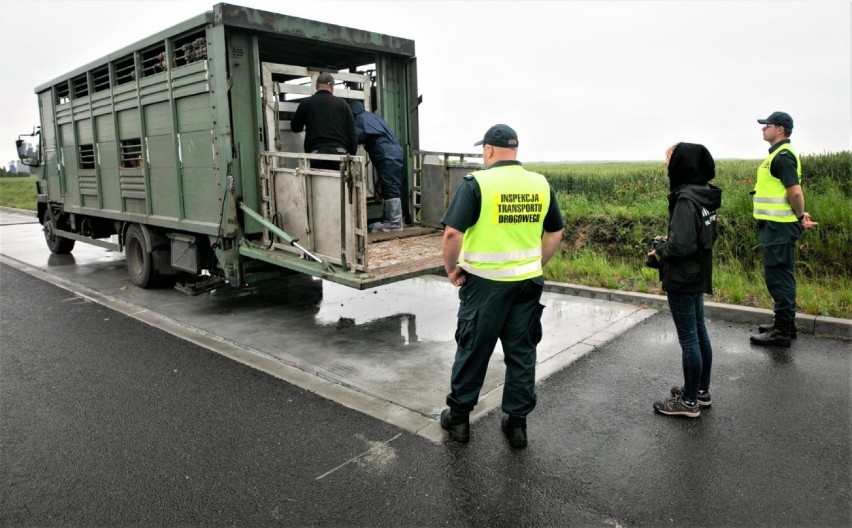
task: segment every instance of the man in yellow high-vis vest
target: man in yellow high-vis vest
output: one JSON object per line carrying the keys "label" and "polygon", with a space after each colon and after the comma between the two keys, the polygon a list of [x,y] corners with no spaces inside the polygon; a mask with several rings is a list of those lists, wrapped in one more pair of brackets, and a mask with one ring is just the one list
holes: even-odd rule
{"label": "man in yellow high-vis vest", "polygon": [[463,180],[442,219],[444,230],[442,245],[443,260],[448,279],[461,290],[456,335],[457,349],[451,375],[451,390],[446,399],[448,407],[442,412],[440,423],[453,441],[468,442],[470,437],[469,414],[478,401],[490,358],[498,339],[502,345],[506,370],[502,403],[503,417],[501,429],[512,447],[524,447],[527,443],[526,417],[536,405],[535,382],[536,348],[542,336],[541,319],[543,307],[540,302],[544,284],[542,269],[558,248],[561,241],[564,224],[553,189],[542,175],[525,170],[517,159],[518,135],[508,125],[499,124],[490,128],[476,145],[482,145],[485,170],[474,171]]}
{"label": "man in yellow high-vis vest", "polygon": [[805,210],[804,196],[801,185],[801,160],[791,146],[789,137],[793,128],[793,119],[786,112],[774,112],[765,119],[758,119],[758,123],[763,124],[763,139],[770,144],[769,154],[758,168],[753,197],[753,215],[757,222],[759,240],[763,249],[764,275],[768,290],[774,301],[774,317],[772,325],[760,325],[758,336],[751,336],[750,341],[756,345],[789,347],[796,336],[795,320],[796,308],[796,281],[795,277],[796,243],[804,229],[808,229],[817,225]]}

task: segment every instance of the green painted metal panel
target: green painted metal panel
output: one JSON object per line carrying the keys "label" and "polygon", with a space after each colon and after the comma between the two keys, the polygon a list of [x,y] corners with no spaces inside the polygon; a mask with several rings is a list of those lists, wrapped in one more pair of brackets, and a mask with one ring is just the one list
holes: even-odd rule
{"label": "green painted metal panel", "polygon": [[141,138],[140,122],[138,109],[134,106],[133,108],[118,112],[119,136],[121,140]]}
{"label": "green painted metal panel", "polygon": [[208,30],[207,36],[209,49],[208,54],[208,63],[210,82],[210,101],[213,121],[214,141],[214,163],[212,168],[216,174],[224,180],[225,174],[225,168],[230,161],[232,152],[231,143],[231,114],[229,94],[231,82],[227,68],[227,60],[225,56],[227,47],[224,28],[214,26]]}
{"label": "green painted metal panel", "polygon": [[147,136],[146,140],[148,152],[148,170],[150,186],[150,193],[152,197],[151,210],[153,215],[176,220],[180,218],[180,198],[177,174],[177,165],[174,153],[174,137],[170,134]]}
{"label": "green painted metal panel", "polygon": [[[255,153],[260,147],[260,132],[262,128],[262,102],[258,100],[260,75],[256,38],[245,32],[234,30],[229,33],[228,47],[228,60],[233,82],[230,91],[230,99],[232,107],[233,133],[233,140],[237,147],[237,159],[234,168],[235,181],[240,182],[240,192],[243,202],[253,209],[259,209],[258,198],[257,160]],[[263,228],[256,222],[248,218],[244,225],[244,232],[249,233],[259,233]]]}
{"label": "green painted metal panel", "polygon": [[184,200],[185,214],[187,219],[212,225],[219,225],[219,215],[222,209],[222,200],[224,196],[224,187],[215,179],[211,170],[207,167],[201,168],[184,166],[183,171]]}
{"label": "green painted metal panel", "polygon": [[121,197],[119,175],[117,160],[118,155],[115,141],[105,141],[97,143],[97,150],[99,161],[102,202],[104,210],[121,211]]}
{"label": "green painted metal panel", "polygon": [[[170,107],[168,100],[154,104],[150,104],[144,107],[144,111],[146,127],[147,136],[155,136],[174,133]],[[174,158],[174,152],[169,152],[168,157]],[[166,155],[164,151],[161,155]]]}
{"label": "green painted metal panel", "polygon": [[93,112],[105,110],[110,110],[112,103],[111,97],[109,92],[101,92],[90,96],[90,100],[91,106]]}
{"label": "green painted metal panel", "polygon": [[142,107],[146,106],[169,100],[169,93],[166,91],[161,91],[141,98],[140,100]]}
{"label": "green painted metal panel", "polygon": [[73,125],[69,123],[59,126],[60,149],[62,164],[62,174],[65,186],[64,203],[73,206],[80,203],[78,190],[78,174],[76,145],[74,139],[74,134]]}
{"label": "green painted metal panel", "polygon": [[[96,124],[98,132],[98,142],[106,142],[110,141],[114,142],[116,138],[114,122],[112,113],[96,117]],[[101,163],[103,163],[104,159],[100,159]]]}
{"label": "green painted metal panel", "polygon": [[218,4],[213,9],[214,23],[307,41],[313,45],[334,45],[347,47],[351,50],[361,50],[365,52],[395,54],[411,57],[415,55],[414,42],[408,39],[310,20],[238,6],[226,4]]}
{"label": "green painted metal panel", "polygon": [[213,150],[211,130],[203,131],[180,133],[181,163],[183,168],[190,168],[205,169],[212,173],[212,148]]}
{"label": "green painted metal panel", "polygon": [[210,131],[213,126],[213,119],[211,109],[210,96],[206,93],[196,95],[178,98],[175,101],[177,113],[178,127],[178,132],[183,133],[198,131]]}
{"label": "green painted metal panel", "polygon": [[119,157],[114,115],[111,113],[95,117],[95,122],[97,133],[96,150],[101,190],[101,204],[104,209],[116,211],[121,211],[121,197],[118,164]]}
{"label": "green painted metal panel", "polygon": [[213,172],[213,137],[211,129],[188,132],[181,132],[180,137],[181,159],[184,198],[185,218],[196,221],[218,223],[219,214],[221,210],[221,200],[224,193],[224,187]]}
{"label": "green painted metal panel", "polygon": [[96,194],[81,194],[81,205],[82,207],[91,209],[95,211],[100,209],[100,203]]}
{"label": "green painted metal panel", "polygon": [[52,88],[38,94],[38,103],[41,121],[41,137],[43,152],[44,164],[40,167],[45,183],[48,200],[61,200],[61,191],[60,176],[58,170],[58,152],[57,139],[58,135],[55,118],[55,109]]}
{"label": "green painted metal panel", "polygon": [[77,140],[79,145],[91,144],[94,143],[94,139],[92,127],[92,123],[90,119],[81,119],[76,121],[77,131]]}

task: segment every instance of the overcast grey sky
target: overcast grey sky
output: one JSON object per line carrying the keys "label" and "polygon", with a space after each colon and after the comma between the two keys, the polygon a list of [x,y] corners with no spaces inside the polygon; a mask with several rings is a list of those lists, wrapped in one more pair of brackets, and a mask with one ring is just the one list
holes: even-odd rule
{"label": "overcast grey sky", "polygon": [[[492,123],[504,122],[518,130],[521,159],[525,161],[632,160],[662,159],[665,148],[676,140],[704,143],[717,158],[762,158],[766,148],[756,119],[782,109],[795,119],[794,143],[803,154],[852,149],[850,0],[630,1],[426,1],[232,0],[235,4],[408,38],[415,41],[419,72],[421,149],[474,153],[473,144]],[[0,128],[0,165],[14,158],[14,140],[37,124],[35,87],[154,33],[211,9],[215,1],[183,0],[87,1],[73,0],[0,0]]]}

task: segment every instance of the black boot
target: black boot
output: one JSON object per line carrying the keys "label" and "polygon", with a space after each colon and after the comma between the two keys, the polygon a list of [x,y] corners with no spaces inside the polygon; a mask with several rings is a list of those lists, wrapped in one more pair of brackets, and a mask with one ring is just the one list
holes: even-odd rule
{"label": "black boot", "polygon": [[773,327],[767,331],[757,336],[751,336],[750,340],[752,344],[763,346],[771,346],[790,347],[794,329],[795,331],[794,321],[782,319],[776,317]]}
{"label": "black boot", "polygon": [[502,418],[501,428],[509,443],[513,447],[524,447],[527,445],[526,422],[526,417],[522,416],[515,416],[507,415]]}
{"label": "black boot", "polygon": [[[774,328],[775,324],[774,325],[774,320],[769,324],[759,325],[757,330],[762,334],[768,332]],[[792,339],[797,339],[797,329],[794,323],[790,334]]]}
{"label": "black boot", "polygon": [[468,443],[470,439],[469,420],[469,413],[455,412],[448,408],[442,411],[440,419],[441,427],[449,433],[450,439],[462,443]]}

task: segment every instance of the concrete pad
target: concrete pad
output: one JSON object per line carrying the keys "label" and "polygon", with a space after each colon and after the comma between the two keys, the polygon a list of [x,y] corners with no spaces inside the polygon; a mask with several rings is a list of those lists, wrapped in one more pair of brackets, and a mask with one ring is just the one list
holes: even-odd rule
{"label": "concrete pad", "polygon": [[[441,276],[424,276],[364,291],[360,291],[300,274],[247,289],[222,289],[195,298],[172,289],[144,290],[132,285],[124,267],[124,254],[78,242],[71,255],[52,255],[46,247],[40,225],[33,217],[0,210],[0,261],[37,276],[138,319],[333,400],[438,442],[444,438],[436,419],[443,407],[455,352],[454,336],[458,304],[457,289]],[[543,337],[538,350],[538,382],[657,312],[630,304],[544,292]],[[499,344],[493,355],[479,404],[472,416],[473,420],[500,406],[504,373],[503,354]]]}

